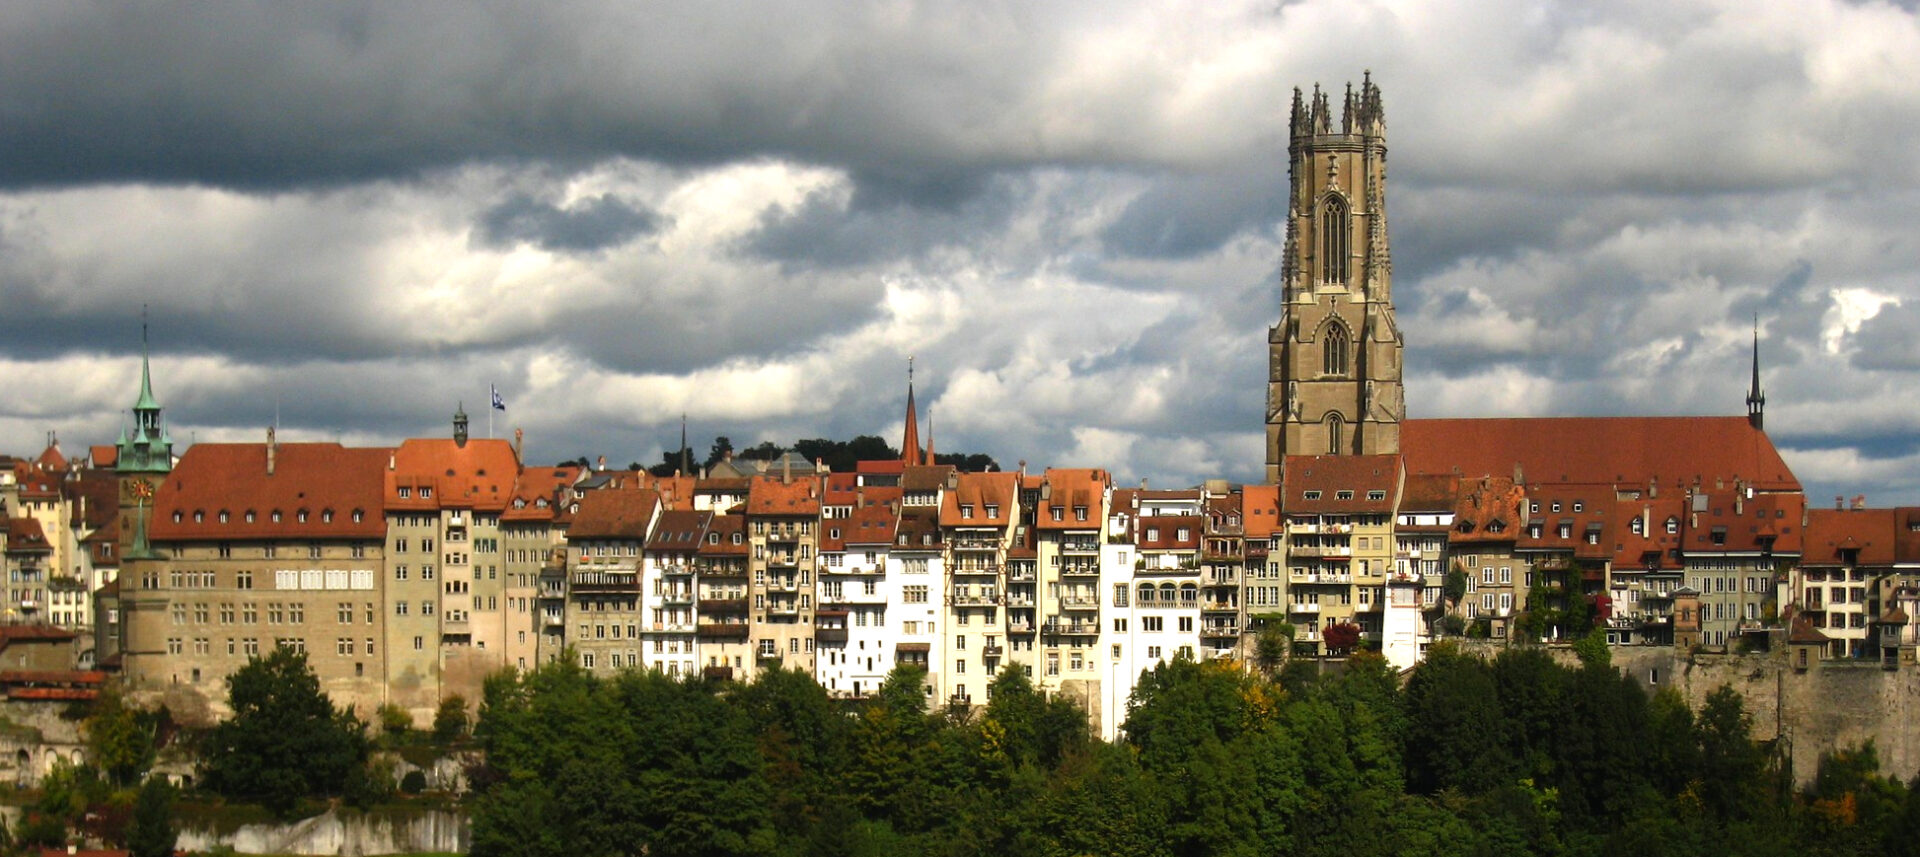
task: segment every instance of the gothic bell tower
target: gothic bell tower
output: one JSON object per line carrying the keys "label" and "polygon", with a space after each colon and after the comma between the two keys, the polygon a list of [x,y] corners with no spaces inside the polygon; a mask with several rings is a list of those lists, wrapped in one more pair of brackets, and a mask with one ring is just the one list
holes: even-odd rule
{"label": "gothic bell tower", "polygon": [[1385,128],[1380,92],[1367,76],[1357,93],[1349,84],[1337,124],[1327,96],[1317,85],[1309,100],[1296,88],[1292,104],[1289,155],[1290,191],[1282,265],[1282,309],[1280,322],[1269,330],[1270,366],[1266,424],[1268,482],[1278,484],[1286,455],[1399,453],[1399,422],[1403,416],[1402,341],[1393,313],[1385,199],[1386,159]]}

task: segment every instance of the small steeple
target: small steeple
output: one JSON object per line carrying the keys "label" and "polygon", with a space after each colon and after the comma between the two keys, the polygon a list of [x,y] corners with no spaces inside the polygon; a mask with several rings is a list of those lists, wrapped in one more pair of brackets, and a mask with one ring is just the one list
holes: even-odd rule
{"label": "small steeple", "polygon": [[937,464],[935,449],[934,428],[933,411],[930,405],[928,416],[927,437],[924,463],[931,466]]}
{"label": "small steeple", "polygon": [[910,355],[908,371],[908,394],[901,452],[903,464],[916,465],[921,464],[919,438],[913,383],[913,359]]}
{"label": "small steeple", "polygon": [[1750,388],[1746,400],[1749,423],[1755,429],[1763,430],[1765,398],[1761,387],[1758,354],[1758,326],[1756,313],[1754,318],[1751,381]]}
{"label": "small steeple", "polygon": [[142,313],[142,374],[139,394],[133,409],[134,423],[130,434],[123,434],[120,440],[116,469],[125,472],[142,472],[165,473],[171,470],[171,440],[162,421],[162,409],[152,391],[150,364],[150,350],[145,307]]}
{"label": "small steeple", "polygon": [[457,446],[464,447],[469,439],[469,421],[464,409],[463,401],[457,407],[453,420],[453,438]]}
{"label": "small steeple", "polygon": [[682,419],[681,444],[681,452],[680,475],[693,475],[690,458],[691,454],[687,441],[687,420],[686,415],[683,411]]}

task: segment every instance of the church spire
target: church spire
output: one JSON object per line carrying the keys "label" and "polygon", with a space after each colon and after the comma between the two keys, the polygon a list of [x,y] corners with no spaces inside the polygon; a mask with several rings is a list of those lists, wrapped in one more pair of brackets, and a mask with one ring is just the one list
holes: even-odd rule
{"label": "church spire", "polygon": [[1754,321],[1752,355],[1752,370],[1750,388],[1746,400],[1749,424],[1756,429],[1763,429],[1765,400],[1760,381],[1760,366],[1758,358],[1758,326],[1756,313]]}
{"label": "church spire", "polygon": [[116,469],[125,472],[167,473],[171,466],[171,441],[162,422],[162,409],[153,393],[150,366],[150,349],[145,307],[142,312],[142,358],[140,391],[133,408],[134,424],[131,432],[120,439]]}
{"label": "church spire", "polygon": [[913,383],[913,357],[909,356],[908,391],[903,438],[901,449],[902,462],[907,465],[921,465],[919,438]]}

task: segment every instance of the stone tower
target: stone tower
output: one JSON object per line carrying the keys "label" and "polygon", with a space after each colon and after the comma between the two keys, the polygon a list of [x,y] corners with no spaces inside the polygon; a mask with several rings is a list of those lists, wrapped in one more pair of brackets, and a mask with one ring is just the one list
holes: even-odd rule
{"label": "stone tower", "polygon": [[1283,306],[1279,323],[1270,329],[1270,378],[1266,421],[1268,482],[1278,484],[1286,455],[1399,453],[1399,422],[1403,417],[1402,341],[1393,313],[1385,199],[1386,158],[1385,129],[1380,92],[1368,76],[1357,93],[1349,84],[1337,124],[1327,96],[1317,86],[1309,100],[1294,90],[1289,151],[1290,191],[1282,265]]}

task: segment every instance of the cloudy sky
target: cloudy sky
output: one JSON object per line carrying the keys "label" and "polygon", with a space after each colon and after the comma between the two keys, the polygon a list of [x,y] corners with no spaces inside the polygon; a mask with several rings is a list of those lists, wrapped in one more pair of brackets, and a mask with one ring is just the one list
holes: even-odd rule
{"label": "cloudy sky", "polygon": [[1875,3],[1632,2],[782,3],[143,3],[12,0],[0,16],[0,451],[32,454],[55,429],[68,450],[113,439],[135,394],[141,306],[150,314],[157,388],[178,440],[257,440],[277,418],[284,438],[375,444],[442,432],[462,399],[483,434],[488,384],[510,404],[492,430],[526,429],[528,459],[657,460],[687,414],[695,445],[878,433],[897,443],[908,354],[941,450],[989,452],[1007,466],[1101,466],[1162,485],[1259,477],[1266,326],[1274,320],[1291,88],[1344,84],[1369,69],[1384,91],[1391,152],[1389,208],[1410,410],[1415,416],[1742,414],[1753,317],[1759,318],[1770,431],[1815,500],[1864,492],[1875,505],[1920,501],[1920,28],[1914,9]]}

